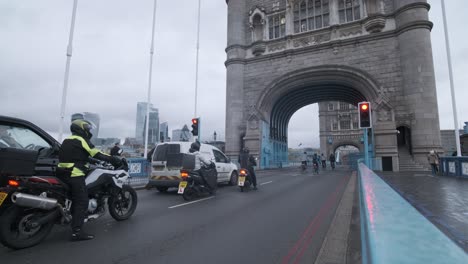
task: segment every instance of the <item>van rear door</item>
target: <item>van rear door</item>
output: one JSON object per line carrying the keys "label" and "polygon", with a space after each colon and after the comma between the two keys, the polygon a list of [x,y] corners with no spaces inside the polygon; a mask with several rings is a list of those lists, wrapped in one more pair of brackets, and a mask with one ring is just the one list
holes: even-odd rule
{"label": "van rear door", "polygon": [[153,170],[157,170],[161,171],[165,169],[166,169],[167,159],[169,154],[179,154],[180,152],[180,145],[178,144],[174,144],[167,143],[163,144],[159,144],[156,148],[155,152],[153,156],[152,164]]}

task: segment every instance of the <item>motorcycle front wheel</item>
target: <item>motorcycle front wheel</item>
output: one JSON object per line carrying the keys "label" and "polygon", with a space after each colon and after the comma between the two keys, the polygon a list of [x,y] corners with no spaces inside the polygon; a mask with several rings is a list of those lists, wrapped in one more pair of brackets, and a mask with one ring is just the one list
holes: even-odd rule
{"label": "motorcycle front wheel", "polygon": [[132,216],[136,209],[138,200],[136,191],[130,186],[124,185],[121,189],[117,191],[110,197],[108,201],[109,213],[115,220],[120,221],[126,220]]}
{"label": "motorcycle front wheel", "polygon": [[0,216],[0,241],[3,245],[12,249],[21,249],[31,247],[38,244],[47,237],[47,236],[51,231],[54,224],[54,220],[39,226],[30,226],[31,221],[33,221],[45,215],[47,212],[37,209],[33,209],[20,207],[13,205],[6,209]]}

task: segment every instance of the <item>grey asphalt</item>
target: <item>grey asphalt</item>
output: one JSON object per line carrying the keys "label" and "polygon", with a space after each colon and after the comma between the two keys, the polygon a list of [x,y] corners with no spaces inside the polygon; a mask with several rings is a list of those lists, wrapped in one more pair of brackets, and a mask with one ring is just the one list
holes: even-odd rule
{"label": "grey asphalt", "polygon": [[454,177],[434,176],[429,172],[378,172],[376,173],[436,226],[468,253],[468,180]]}
{"label": "grey asphalt", "polygon": [[241,193],[237,187],[221,186],[214,198],[183,206],[168,208],[185,203],[174,191],[164,194],[159,193],[155,190],[138,190],[139,202],[136,213],[128,221],[116,222],[111,217],[106,216],[86,225],[87,230],[97,235],[94,240],[82,242],[69,242],[69,228],[56,226],[52,234],[39,245],[32,248],[15,251],[0,246],[0,263],[126,263],[313,263],[316,258],[345,187],[351,175],[350,171],[339,169],[332,171],[323,171],[318,175],[313,175],[310,169],[303,173],[297,168],[289,169],[258,171],[259,190]]}

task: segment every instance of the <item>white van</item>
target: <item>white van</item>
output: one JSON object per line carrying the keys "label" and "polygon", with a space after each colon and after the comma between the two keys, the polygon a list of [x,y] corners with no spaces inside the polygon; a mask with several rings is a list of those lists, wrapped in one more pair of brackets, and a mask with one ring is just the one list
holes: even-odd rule
{"label": "white van", "polygon": [[[180,176],[180,168],[167,168],[167,159],[168,155],[172,154],[189,153],[190,146],[193,142],[167,142],[158,144],[152,156],[152,160],[151,173],[149,177],[149,182],[146,188],[156,187],[161,192],[165,192],[171,187],[177,187],[182,178]],[[238,171],[238,167],[217,148],[211,145],[202,143],[200,149],[200,153],[215,163],[218,174],[218,183],[227,183],[231,185],[237,185]]]}

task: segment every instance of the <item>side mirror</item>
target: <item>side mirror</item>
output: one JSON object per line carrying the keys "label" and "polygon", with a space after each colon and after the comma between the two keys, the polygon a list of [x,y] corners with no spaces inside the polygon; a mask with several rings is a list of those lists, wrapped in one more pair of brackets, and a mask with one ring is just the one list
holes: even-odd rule
{"label": "side mirror", "polygon": [[59,152],[60,150],[60,146],[57,144],[55,142],[52,146],[53,153],[54,152]]}

